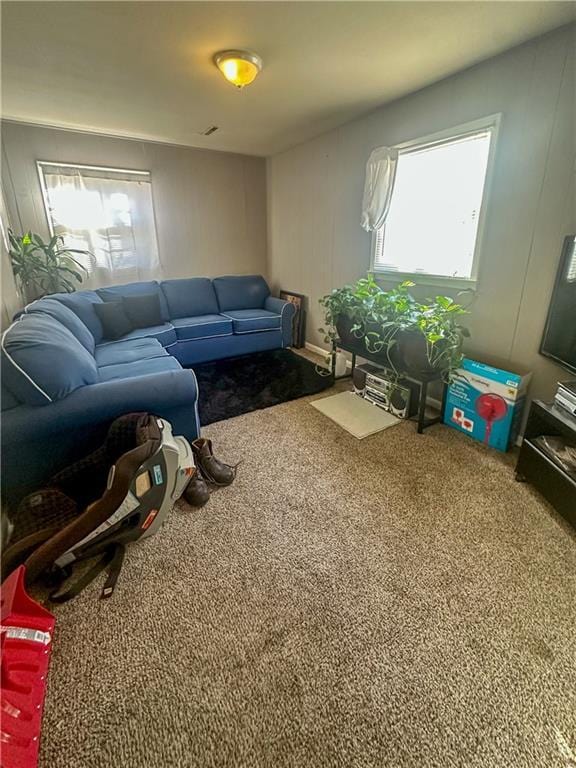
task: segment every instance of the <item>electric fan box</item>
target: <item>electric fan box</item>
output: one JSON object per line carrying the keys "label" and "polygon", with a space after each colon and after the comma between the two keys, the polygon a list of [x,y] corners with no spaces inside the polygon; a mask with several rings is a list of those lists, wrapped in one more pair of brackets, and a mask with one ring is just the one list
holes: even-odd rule
{"label": "electric fan box", "polygon": [[447,388],[444,413],[444,423],[500,451],[506,451],[515,441],[519,431],[526,393],[532,374],[528,372],[512,371],[464,357],[461,367],[456,372],[453,380]]}

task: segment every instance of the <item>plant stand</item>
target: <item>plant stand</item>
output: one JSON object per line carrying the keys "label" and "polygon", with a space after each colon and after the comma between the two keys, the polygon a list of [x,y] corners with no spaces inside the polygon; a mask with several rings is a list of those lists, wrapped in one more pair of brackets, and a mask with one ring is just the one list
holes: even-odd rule
{"label": "plant stand", "polygon": [[[419,389],[418,409],[416,417],[417,423],[417,433],[421,434],[428,427],[442,422],[447,392],[447,386],[442,380],[442,373],[434,373],[428,376],[418,377],[403,373],[402,378],[418,385]],[[351,371],[347,376],[352,376],[355,368],[357,355],[378,365],[383,366],[380,355],[369,353],[366,349],[361,349],[352,343],[344,342],[339,339],[335,339],[332,344],[332,370],[335,370],[335,357],[338,349],[349,352],[352,356]],[[426,417],[427,392],[429,383],[442,381],[442,393],[440,413],[432,417]]]}

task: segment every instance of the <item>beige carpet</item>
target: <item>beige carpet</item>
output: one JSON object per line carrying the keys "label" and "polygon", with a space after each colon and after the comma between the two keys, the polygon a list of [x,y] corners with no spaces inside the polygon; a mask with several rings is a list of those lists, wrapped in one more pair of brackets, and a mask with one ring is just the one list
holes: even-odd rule
{"label": "beige carpet", "polygon": [[41,768],[389,768],[479,768],[568,768],[576,751],[576,545],[574,537],[528,487],[514,482],[510,461],[449,429],[438,425],[419,437],[410,423],[358,441],[301,400],[213,425],[206,430],[224,458],[243,461],[234,487],[216,493],[204,510],[177,509],[158,535],[131,549],[115,596],[108,602],[97,601],[98,585],[57,611],[58,621],[47,700]]}

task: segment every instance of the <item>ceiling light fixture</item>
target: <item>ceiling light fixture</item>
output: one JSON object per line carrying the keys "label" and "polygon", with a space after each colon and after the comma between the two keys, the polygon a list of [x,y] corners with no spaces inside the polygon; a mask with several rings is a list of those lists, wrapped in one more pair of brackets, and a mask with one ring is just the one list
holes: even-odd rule
{"label": "ceiling light fixture", "polygon": [[236,87],[241,89],[253,82],[261,70],[263,65],[262,60],[257,54],[247,51],[241,50],[225,50],[214,55],[214,62],[225,78],[227,80]]}

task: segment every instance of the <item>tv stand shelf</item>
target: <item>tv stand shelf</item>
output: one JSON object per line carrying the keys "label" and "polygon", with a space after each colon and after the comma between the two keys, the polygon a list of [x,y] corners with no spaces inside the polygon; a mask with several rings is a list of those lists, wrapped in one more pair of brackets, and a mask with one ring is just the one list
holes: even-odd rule
{"label": "tv stand shelf", "polygon": [[576,527],[576,477],[566,471],[556,462],[535,442],[535,438],[545,435],[562,437],[570,444],[576,446],[576,418],[555,405],[536,400],[531,406],[521,449],[516,468],[516,477],[518,481],[531,483],[563,517]]}

